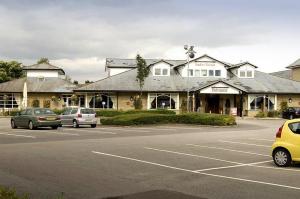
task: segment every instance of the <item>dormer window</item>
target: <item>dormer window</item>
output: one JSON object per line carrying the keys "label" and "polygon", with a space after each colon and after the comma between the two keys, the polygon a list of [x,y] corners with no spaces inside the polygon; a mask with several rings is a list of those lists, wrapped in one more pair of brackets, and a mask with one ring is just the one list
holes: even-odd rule
{"label": "dormer window", "polygon": [[221,76],[221,70],[215,70],[215,76],[217,77]]}
{"label": "dormer window", "polygon": [[212,77],[214,76],[214,70],[209,70],[209,76]]}
{"label": "dormer window", "polygon": [[169,69],[165,68],[155,68],[154,71],[154,75],[157,76],[168,76],[169,74]]}
{"label": "dormer window", "polygon": [[239,77],[242,78],[252,78],[253,76],[253,70],[240,70],[239,73]]}

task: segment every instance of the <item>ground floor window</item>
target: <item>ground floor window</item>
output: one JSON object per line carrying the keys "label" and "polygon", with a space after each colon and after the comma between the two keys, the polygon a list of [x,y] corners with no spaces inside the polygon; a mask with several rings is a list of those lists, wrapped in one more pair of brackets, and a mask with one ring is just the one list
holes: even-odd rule
{"label": "ground floor window", "polygon": [[19,103],[21,103],[17,100],[16,99],[16,94],[0,94],[0,108],[7,108],[11,109],[12,108],[17,108],[19,107]]}
{"label": "ground floor window", "polygon": [[148,94],[148,109],[178,109],[179,94],[177,93],[152,93]]}
{"label": "ground floor window", "polygon": [[[267,111],[275,110],[275,95],[249,95],[249,102],[250,110],[269,110]],[[264,106],[266,107],[263,107]]]}
{"label": "ground floor window", "polygon": [[85,107],[85,96],[83,95],[64,95],[62,96],[64,103],[65,107],[75,106],[84,107]]}
{"label": "ground floor window", "polygon": [[112,96],[111,96],[108,94],[97,94],[93,96],[92,97],[89,103],[89,107],[92,108],[96,108],[109,109],[113,108],[113,103]]}

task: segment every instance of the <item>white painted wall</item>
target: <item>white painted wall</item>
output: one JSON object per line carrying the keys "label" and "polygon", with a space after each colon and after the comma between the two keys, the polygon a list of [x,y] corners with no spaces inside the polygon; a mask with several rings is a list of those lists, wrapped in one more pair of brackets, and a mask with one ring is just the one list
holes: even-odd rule
{"label": "white painted wall", "polygon": [[[217,77],[220,78],[226,78],[227,76],[227,70],[225,69],[225,65],[221,63],[217,62],[212,59],[211,59],[208,57],[204,57],[202,58],[192,62],[190,62],[189,67],[189,69],[196,69],[200,70],[204,69],[209,70],[221,70],[221,76]],[[184,77],[187,77],[187,69],[188,71],[187,63],[185,66],[181,67],[180,71],[179,69],[180,74]],[[202,73],[201,76],[202,78]],[[209,77],[208,75],[207,77]],[[191,78],[193,78],[192,76]]]}
{"label": "white painted wall", "polygon": [[131,70],[133,69],[130,68],[109,68],[109,76],[111,76],[121,73]]}
{"label": "white painted wall", "polygon": [[58,71],[48,70],[28,70],[27,73],[27,77],[59,77],[59,73]]}
{"label": "white painted wall", "polygon": [[217,83],[213,85],[208,87],[201,90],[200,93],[211,94],[239,94],[239,90],[232,87],[228,85],[221,82]]}

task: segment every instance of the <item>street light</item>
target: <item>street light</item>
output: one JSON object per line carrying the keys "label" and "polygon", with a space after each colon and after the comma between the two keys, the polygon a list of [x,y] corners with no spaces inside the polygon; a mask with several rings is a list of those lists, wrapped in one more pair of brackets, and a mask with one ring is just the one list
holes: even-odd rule
{"label": "street light", "polygon": [[193,49],[194,49],[194,46],[192,46],[184,45],[184,50],[186,50],[187,58],[187,112],[191,111],[190,110],[189,95],[189,75],[190,77],[189,70],[189,63],[191,58],[192,60],[195,56],[195,52],[196,53]]}

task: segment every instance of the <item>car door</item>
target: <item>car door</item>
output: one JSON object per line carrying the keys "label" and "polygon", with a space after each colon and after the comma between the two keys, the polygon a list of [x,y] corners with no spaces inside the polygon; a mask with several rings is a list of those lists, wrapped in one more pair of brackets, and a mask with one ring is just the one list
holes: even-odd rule
{"label": "car door", "polygon": [[22,118],[23,125],[24,127],[28,127],[29,122],[32,118],[33,110],[31,109],[27,109],[25,113]]}
{"label": "car door", "polygon": [[23,119],[22,119],[24,116],[26,112],[26,109],[22,111],[19,113],[20,114],[14,117],[14,121],[16,126],[24,127]]}
{"label": "car door", "polygon": [[64,125],[68,125],[68,118],[70,114],[71,109],[66,109],[62,114],[61,116],[60,114],[61,121],[63,126]]}
{"label": "car door", "polygon": [[290,143],[290,153],[291,153],[293,158],[300,158],[300,122],[293,122],[289,124],[288,123],[289,133],[287,137],[286,135],[286,142],[289,143]]}

